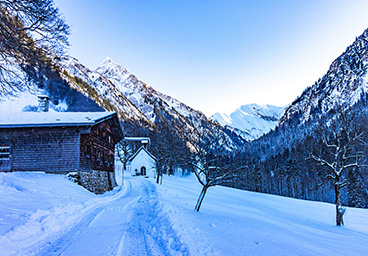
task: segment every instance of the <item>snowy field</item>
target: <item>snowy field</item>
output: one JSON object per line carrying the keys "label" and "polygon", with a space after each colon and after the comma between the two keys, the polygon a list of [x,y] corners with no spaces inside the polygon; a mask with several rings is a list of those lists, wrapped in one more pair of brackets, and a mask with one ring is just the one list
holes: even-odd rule
{"label": "snowy field", "polygon": [[209,189],[199,213],[193,210],[196,200],[201,188],[194,177],[164,177],[163,185],[157,185],[150,179],[127,177],[124,181],[124,185],[102,195],[95,195],[59,175],[39,173],[0,173],[0,255],[196,255],[368,255],[368,210],[348,208],[345,217],[345,227],[335,227],[334,205],[323,203],[299,200],[221,187],[215,187]]}

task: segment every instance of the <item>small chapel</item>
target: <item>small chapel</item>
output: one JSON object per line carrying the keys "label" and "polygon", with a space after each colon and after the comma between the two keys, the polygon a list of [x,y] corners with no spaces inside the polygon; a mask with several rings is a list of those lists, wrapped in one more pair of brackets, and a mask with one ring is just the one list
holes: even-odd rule
{"label": "small chapel", "polygon": [[[147,146],[149,143],[149,138],[143,138],[139,139],[142,141],[142,145],[129,159],[127,163],[127,171],[131,173],[132,176],[134,176],[155,177],[156,173],[156,164],[157,160],[155,156],[154,156],[148,151]],[[126,138],[127,141],[130,138]]]}

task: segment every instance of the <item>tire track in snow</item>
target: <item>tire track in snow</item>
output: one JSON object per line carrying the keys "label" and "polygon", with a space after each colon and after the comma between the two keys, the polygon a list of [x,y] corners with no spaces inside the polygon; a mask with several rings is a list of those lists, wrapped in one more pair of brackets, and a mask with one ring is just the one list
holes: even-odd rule
{"label": "tire track in snow", "polygon": [[146,179],[140,179],[141,193],[133,211],[129,215],[127,224],[128,224],[121,241],[117,255],[119,256],[124,255],[137,255],[141,256],[144,255],[189,255],[189,252],[186,246],[181,243],[179,238],[173,229],[171,223],[166,215],[162,210],[162,205],[158,202],[156,186]]}
{"label": "tire track in snow", "polygon": [[[41,246],[37,249],[31,249],[27,250],[26,255],[62,255],[72,244],[78,240],[83,234],[91,224],[103,214],[106,209],[107,205],[112,203],[121,198],[124,198],[128,196],[132,193],[132,187],[130,182],[127,182],[124,191],[119,196],[115,195],[108,200],[96,205],[81,218],[81,220],[72,227],[61,234],[53,237],[52,240]],[[124,206],[126,208],[132,203],[136,200],[132,200],[132,201]]]}
{"label": "tire track in snow", "polygon": [[87,228],[104,210],[105,209],[98,208],[91,212],[81,221],[70,230],[66,236],[63,236],[59,238],[55,241],[46,245],[41,252],[37,253],[37,255],[62,255],[65,250],[84,233]]}
{"label": "tire track in snow", "polygon": [[45,243],[36,247],[29,248],[24,255],[126,255],[151,255],[156,256],[165,255],[190,255],[187,247],[180,242],[180,239],[172,228],[172,224],[162,209],[162,206],[157,197],[156,186],[148,180],[141,178],[126,179],[126,186],[123,192],[93,206],[79,217],[79,222],[72,227],[66,227],[62,234],[55,234]]}

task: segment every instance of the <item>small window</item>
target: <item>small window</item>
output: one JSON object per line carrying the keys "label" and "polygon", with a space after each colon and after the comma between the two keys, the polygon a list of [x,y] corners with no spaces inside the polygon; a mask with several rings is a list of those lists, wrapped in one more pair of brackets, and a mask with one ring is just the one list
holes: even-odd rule
{"label": "small window", "polygon": [[0,159],[5,160],[9,160],[10,158],[11,152],[10,150],[10,146],[0,146]]}
{"label": "small window", "polygon": [[0,171],[11,171],[11,150],[10,146],[0,146]]}

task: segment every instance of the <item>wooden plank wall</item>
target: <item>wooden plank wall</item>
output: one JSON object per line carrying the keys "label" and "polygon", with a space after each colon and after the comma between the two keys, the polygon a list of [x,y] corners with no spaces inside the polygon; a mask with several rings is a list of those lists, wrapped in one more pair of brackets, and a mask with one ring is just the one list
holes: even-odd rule
{"label": "wooden plank wall", "polygon": [[12,171],[47,171],[52,172],[75,171],[79,169],[80,153],[80,134],[78,129],[74,127],[66,128],[29,128],[7,129],[0,129],[0,145],[11,145],[12,157]]}
{"label": "wooden plank wall", "polygon": [[112,128],[108,120],[92,127],[90,134],[86,134],[82,135],[81,140],[81,157],[82,165],[86,164],[84,159],[86,155],[91,155],[91,161],[93,170],[107,171],[112,172],[114,171],[114,164],[115,144],[114,137],[112,132]]}

